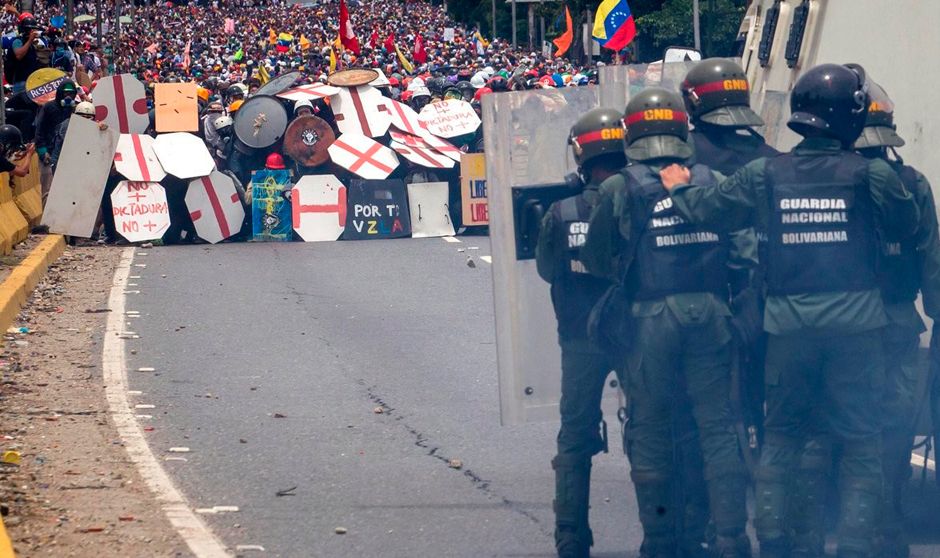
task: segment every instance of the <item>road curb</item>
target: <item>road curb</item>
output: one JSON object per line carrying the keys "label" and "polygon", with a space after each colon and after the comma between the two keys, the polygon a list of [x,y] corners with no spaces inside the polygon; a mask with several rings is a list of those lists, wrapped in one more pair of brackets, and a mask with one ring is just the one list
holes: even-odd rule
{"label": "road curb", "polygon": [[13,271],[0,285],[0,331],[4,331],[12,325],[18,313],[27,300],[32,290],[51,263],[55,261],[64,251],[65,246],[64,237],[60,235],[47,235]]}

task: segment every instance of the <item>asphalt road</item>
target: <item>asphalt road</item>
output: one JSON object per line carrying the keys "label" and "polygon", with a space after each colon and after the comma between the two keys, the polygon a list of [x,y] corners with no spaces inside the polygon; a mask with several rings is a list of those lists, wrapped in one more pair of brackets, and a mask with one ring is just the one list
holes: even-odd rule
{"label": "asphalt road", "polygon": [[[499,426],[497,380],[490,266],[482,257],[491,254],[485,237],[463,237],[460,244],[428,239],[320,243],[202,245],[138,250],[128,289],[126,308],[141,314],[127,323],[141,338],[127,341],[129,377],[133,403],[152,404],[150,446],[194,507],[237,506],[239,511],[203,516],[228,546],[261,545],[265,556],[304,557],[553,557],[553,474],[550,466],[558,424],[538,424],[507,428]],[[595,457],[592,511],[596,558],[635,557],[641,538],[626,463],[613,425],[610,454]],[[917,468],[909,492],[910,529],[916,557],[940,557],[940,517],[935,512],[940,496],[933,481],[921,485]],[[190,453],[169,453],[169,447],[190,447]],[[477,268],[466,266],[466,254],[473,254]],[[448,466],[453,458],[463,462],[460,470]]]}
{"label": "asphalt road", "polygon": [[[481,257],[491,254],[486,237],[463,237],[460,244],[428,239],[319,243],[201,245],[138,250],[128,289],[127,310],[139,310],[142,316],[129,323],[141,338],[127,343],[130,388],[144,392],[131,403],[153,404],[150,441],[157,458],[172,457],[164,465],[195,508],[238,506],[239,512],[204,516],[230,549],[240,545],[263,545],[266,555],[298,557],[553,556],[553,475],[551,467],[557,423],[501,428],[498,419],[498,395],[490,265]],[[611,453],[595,458],[593,512],[596,557],[634,556],[641,538],[626,463],[618,440],[612,440]],[[170,447],[189,446],[190,453],[167,453]],[[473,254],[477,268],[466,266],[466,254]],[[451,458],[463,462],[460,470],[449,467]],[[277,496],[278,491],[294,488],[291,496]],[[139,367],[154,367],[156,372],[135,372]],[[347,528],[347,535],[334,534],[337,527]]]}

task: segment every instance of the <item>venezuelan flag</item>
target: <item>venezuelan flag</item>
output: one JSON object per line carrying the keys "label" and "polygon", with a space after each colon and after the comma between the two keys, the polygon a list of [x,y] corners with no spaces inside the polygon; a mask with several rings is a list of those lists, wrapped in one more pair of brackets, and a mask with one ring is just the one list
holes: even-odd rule
{"label": "venezuelan flag", "polygon": [[276,44],[275,49],[279,52],[283,53],[289,51],[292,43],[294,39],[291,34],[282,32],[278,35]]}
{"label": "venezuelan flag", "polygon": [[634,38],[636,34],[636,28],[633,16],[626,0],[603,0],[597,10],[592,35],[593,39],[598,42],[601,46],[615,51],[619,51],[626,47]]}

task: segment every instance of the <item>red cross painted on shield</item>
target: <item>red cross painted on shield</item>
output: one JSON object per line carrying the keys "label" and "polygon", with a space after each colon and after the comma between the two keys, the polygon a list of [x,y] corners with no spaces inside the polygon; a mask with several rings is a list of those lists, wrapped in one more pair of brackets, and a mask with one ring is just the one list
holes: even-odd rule
{"label": "red cross painted on shield", "polygon": [[[131,108],[136,114],[147,114],[146,98],[142,98],[134,100],[132,106],[129,107],[124,89],[124,84],[123,77],[119,75],[113,77],[111,81],[113,85],[114,93],[115,110],[117,111],[118,127],[118,133],[130,133],[128,114],[128,108]],[[103,105],[99,105],[95,107],[96,113],[96,120],[101,121],[105,120],[108,116],[109,108]]]}
{"label": "red cross painted on shield", "polygon": [[427,162],[431,167],[438,168],[445,168],[445,165],[433,158],[428,153],[429,149],[419,147],[395,146],[392,148],[397,152],[403,155],[412,154],[412,153],[418,156]]}
{"label": "red cross painted on shield", "polygon": [[397,101],[390,99],[386,99],[386,106],[390,108],[391,112],[398,117],[401,121],[405,132],[416,135],[422,132],[420,131],[422,130],[416,129],[415,124],[420,128],[426,130],[426,125],[413,117],[409,118],[409,116],[405,110],[403,104]]}
{"label": "red cross painted on shield", "polygon": [[341,187],[337,193],[337,200],[336,204],[303,204],[301,200],[301,191],[294,189],[291,194],[292,220],[293,227],[299,227],[302,213],[336,213],[338,217],[338,226],[345,226],[347,215],[347,192],[345,187]]}
{"label": "red cross painted on shield", "polygon": [[[369,137],[373,136],[365,110],[362,98],[361,98],[358,87],[348,88],[348,92],[351,98],[362,133]],[[343,114],[336,114],[334,118],[338,121],[345,121],[347,117]],[[376,108],[380,111],[387,111],[388,109],[383,101]]]}
{"label": "red cross painted on shield", "polygon": [[305,93],[318,98],[325,98],[331,96],[329,93],[325,93],[323,85],[315,85],[311,84],[309,85],[302,85],[284,93],[286,94],[299,93]]}
{"label": "red cross painted on shield", "polygon": [[135,134],[131,136],[131,137],[134,150],[144,181],[149,182],[151,178],[148,165],[144,154],[143,149],[139,135]]}
{"label": "red cross painted on shield", "polygon": [[380,151],[383,146],[377,143],[368,148],[364,153],[344,142],[340,138],[332,144],[355,156],[358,159],[347,169],[352,172],[355,172],[366,164],[368,164],[386,173],[390,173],[395,169],[373,158],[373,155]]}
{"label": "red cross painted on shield", "polygon": [[[200,179],[205,190],[223,238],[228,238],[231,234],[221,203],[209,177],[203,177]],[[200,211],[191,212],[191,218],[196,221],[202,216]],[[236,192],[232,197],[232,202],[237,202],[239,199]]]}
{"label": "red cross painted on shield", "polygon": [[404,144],[411,147],[431,147],[425,140],[420,137],[408,134],[391,131],[390,134],[393,140]]}

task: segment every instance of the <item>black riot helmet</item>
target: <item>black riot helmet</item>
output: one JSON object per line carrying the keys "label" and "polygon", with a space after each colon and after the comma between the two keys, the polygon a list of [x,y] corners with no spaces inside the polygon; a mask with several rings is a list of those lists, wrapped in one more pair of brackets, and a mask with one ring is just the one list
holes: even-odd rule
{"label": "black riot helmet", "polygon": [[894,119],[894,104],[883,88],[876,83],[870,82],[869,89],[870,100],[864,128],[853,146],[858,149],[889,147],[902,147],[906,142],[897,134]]}
{"label": "black riot helmet", "polygon": [[823,64],[810,69],[802,75],[793,88],[790,99],[791,115],[787,126],[802,136],[827,136],[839,140],[845,148],[850,148],[863,130],[869,107],[869,90],[864,70],[861,66],[854,64],[843,65],[831,64]]}
{"label": "black riot helmet", "polygon": [[731,127],[747,127],[764,125],[763,120],[750,107],[750,90],[746,75],[740,65],[730,60],[719,58],[710,58],[697,63],[687,74],[681,86],[681,90],[687,110],[693,123],[702,122],[713,125]]}
{"label": "black riot helmet", "polygon": [[626,154],[629,159],[635,161],[646,161],[663,158],[684,160],[692,157],[694,151],[688,140],[689,131],[688,118],[683,102],[677,93],[661,88],[647,88],[635,95],[629,102],[623,119],[626,132]]}
{"label": "black riot helmet", "polygon": [[4,155],[6,154],[14,152],[22,146],[23,140],[20,130],[15,126],[7,124],[0,126],[0,149]]}
{"label": "black riot helmet", "polygon": [[226,92],[227,96],[231,99],[244,98],[244,93],[243,89],[236,84],[232,84],[234,85],[229,86]]}
{"label": "black riot helmet", "polygon": [[606,156],[617,159],[611,163],[621,168],[626,163],[623,144],[624,134],[622,123],[622,114],[615,109],[603,108],[595,108],[582,115],[572,127],[569,135],[568,142],[571,146],[574,159],[579,168],[583,168],[591,161],[599,157]]}

